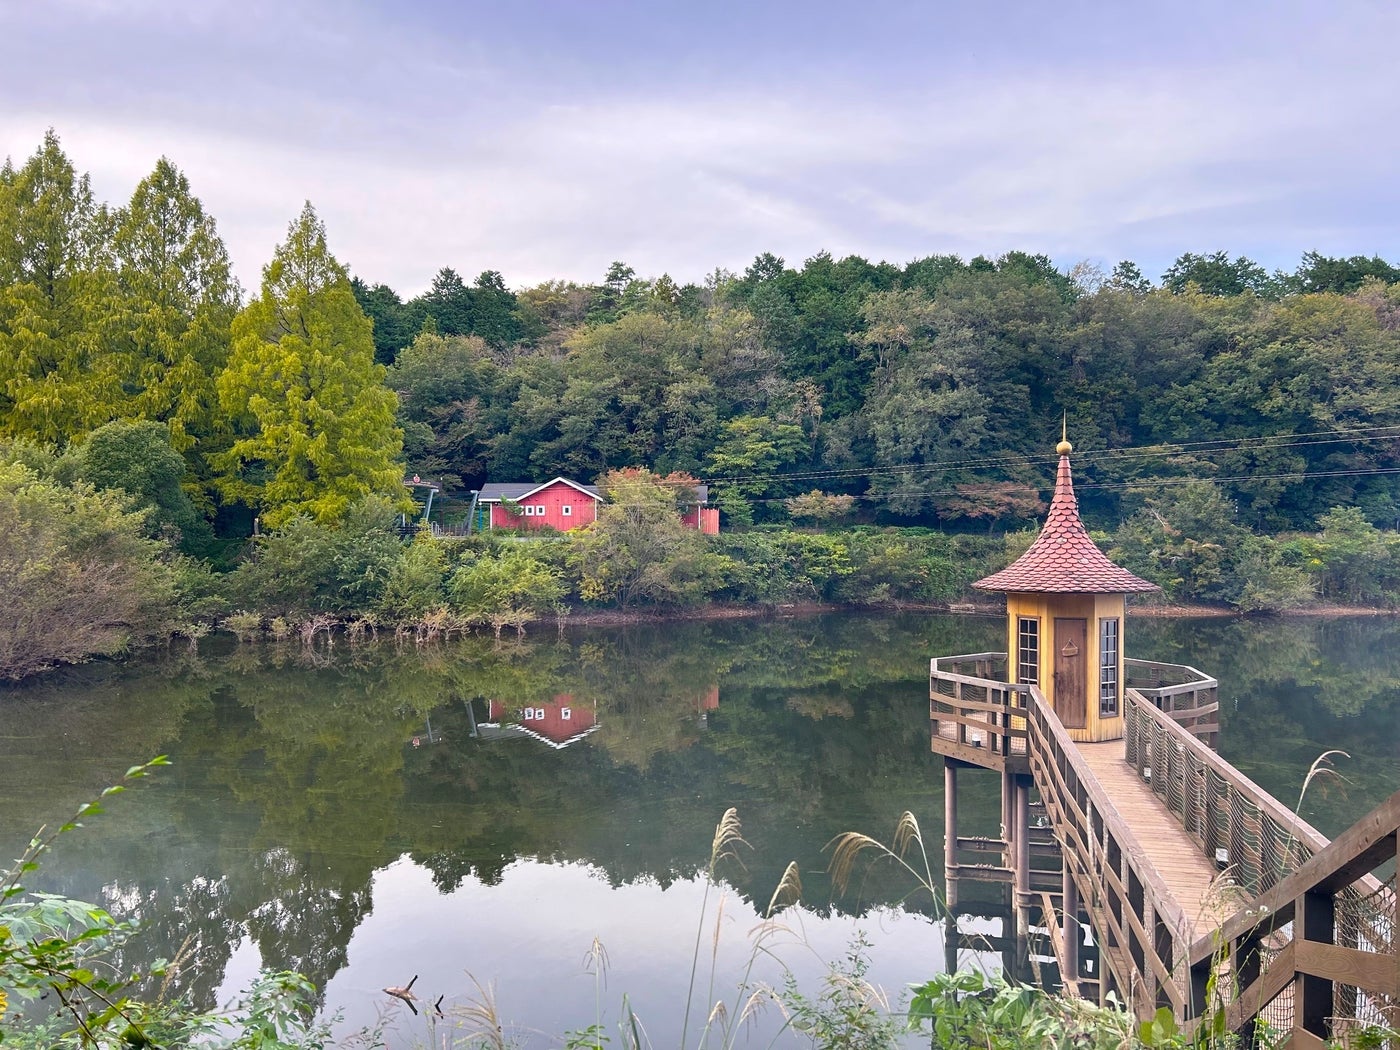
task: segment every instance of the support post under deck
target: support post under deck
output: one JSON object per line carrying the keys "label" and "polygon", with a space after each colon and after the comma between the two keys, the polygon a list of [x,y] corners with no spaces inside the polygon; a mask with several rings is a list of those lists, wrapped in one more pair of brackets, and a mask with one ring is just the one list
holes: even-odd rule
{"label": "support post under deck", "polygon": [[957,855],[958,822],[957,817],[957,768],[953,760],[945,757],[944,762],[945,816],[945,833],[944,862],[947,903],[950,907],[957,903],[957,876],[958,872]]}
{"label": "support post under deck", "polygon": [[1018,908],[1024,908],[1030,905],[1030,851],[1029,808],[1030,778],[1015,776],[1013,849],[1015,859],[1014,880]]}
{"label": "support post under deck", "polygon": [[1062,897],[1063,919],[1062,929],[1063,945],[1063,963],[1065,972],[1061,976],[1062,982],[1077,981],[1079,973],[1080,924],[1078,920],[1079,902],[1077,885],[1072,876],[1071,860],[1067,855],[1064,859],[1062,874]]}

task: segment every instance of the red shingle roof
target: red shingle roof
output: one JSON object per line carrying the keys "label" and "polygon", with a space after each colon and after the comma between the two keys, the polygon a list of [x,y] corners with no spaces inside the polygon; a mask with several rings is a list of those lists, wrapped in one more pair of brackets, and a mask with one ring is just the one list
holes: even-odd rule
{"label": "red shingle roof", "polygon": [[1012,565],[973,584],[975,588],[991,591],[1103,594],[1155,591],[1159,588],[1111,562],[1090,538],[1080,519],[1065,444],[1060,457],[1055,490],[1045,524],[1033,545]]}

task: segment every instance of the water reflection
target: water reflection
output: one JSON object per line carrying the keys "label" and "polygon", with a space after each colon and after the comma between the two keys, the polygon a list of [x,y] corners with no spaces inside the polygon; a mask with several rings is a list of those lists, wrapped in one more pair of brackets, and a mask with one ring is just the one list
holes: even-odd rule
{"label": "water reflection", "polygon": [[[207,1007],[259,964],[302,970],[324,989],[327,1002],[362,1020],[385,1005],[377,990],[433,968],[441,991],[464,995],[467,971],[498,984],[512,1017],[552,1032],[591,1023],[592,985],[576,975],[591,937],[602,936],[615,965],[608,988],[656,1004],[650,1024],[677,1007],[699,918],[696,900],[716,819],[735,805],[752,848],[724,876],[739,958],[788,861],[797,860],[804,884],[803,930],[824,958],[838,958],[857,926],[871,931],[878,975],[894,988],[928,977],[946,958],[934,902],[910,896],[909,880],[889,868],[873,868],[843,897],[827,882],[825,844],[846,829],[885,835],[906,808],[918,816],[935,862],[941,855],[942,776],[927,740],[927,659],[932,654],[1001,648],[1002,620],[944,616],[852,617],[574,631],[563,637],[499,643],[478,637],[423,651],[382,642],[320,651],[225,646],[122,669],[94,666],[4,694],[0,762],[0,845],[13,857],[39,824],[63,819],[133,762],[166,751],[175,764],[68,841],[43,872],[44,888],[105,903],[148,924],[130,962],[188,951],[177,989]],[[1352,750],[1347,789],[1309,798],[1303,812],[1329,834],[1395,789],[1400,687],[1390,621],[1253,623],[1133,620],[1129,655],[1192,664],[1220,677],[1224,754],[1280,798],[1295,796],[1309,763],[1324,746]],[[997,793],[966,788],[969,834],[996,834]],[[1003,952],[969,943],[964,949],[1000,968]],[[972,932],[996,919],[981,912],[963,924]],[[800,938],[791,955],[814,959]]]}

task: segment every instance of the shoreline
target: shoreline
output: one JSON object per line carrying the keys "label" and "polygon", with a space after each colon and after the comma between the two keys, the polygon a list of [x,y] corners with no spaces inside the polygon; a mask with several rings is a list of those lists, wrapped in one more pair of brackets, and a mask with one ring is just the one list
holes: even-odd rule
{"label": "shoreline", "polygon": [[[634,624],[745,619],[784,619],[835,613],[941,613],[975,616],[1003,616],[1005,604],[973,602],[932,603],[908,603],[869,605],[810,602],[778,605],[707,605],[690,608],[604,609],[541,617],[531,622],[565,628],[572,626],[622,626]],[[1222,606],[1179,604],[1144,604],[1128,607],[1129,616],[1160,618],[1223,618],[1256,619],[1365,616],[1371,617],[1400,615],[1400,609],[1333,605],[1315,605],[1265,613],[1245,613]]]}

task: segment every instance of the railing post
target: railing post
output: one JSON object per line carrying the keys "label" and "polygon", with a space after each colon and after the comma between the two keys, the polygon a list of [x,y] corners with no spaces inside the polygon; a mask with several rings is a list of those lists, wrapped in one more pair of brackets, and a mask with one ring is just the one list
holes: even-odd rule
{"label": "railing post", "polygon": [[[1168,972],[1174,971],[1174,938],[1170,927],[1163,921],[1154,901],[1151,911],[1151,924],[1148,928],[1153,939],[1153,951],[1157,959],[1161,961]],[[1172,1001],[1167,988],[1152,974],[1151,979],[1156,988],[1156,1007],[1172,1007]],[[1178,1016],[1178,1020],[1184,1021],[1186,1018]]]}
{"label": "railing post", "polygon": [[[1333,1004],[1332,983],[1330,979],[1300,973],[1295,994],[1294,1023],[1295,1030],[1305,1031],[1320,1039],[1326,1039],[1327,1018],[1331,1015]],[[1304,941],[1331,945],[1335,938],[1335,902],[1331,893],[1311,891],[1304,894],[1297,902],[1295,916],[1295,943],[1300,944]]]}
{"label": "railing post", "polygon": [[[1240,939],[1235,943],[1232,969],[1236,986],[1232,994],[1237,997],[1257,981],[1262,971],[1261,943],[1257,936],[1251,935]],[[1258,1016],[1267,1003],[1242,1003],[1247,1012],[1245,1022],[1236,1033],[1244,1050],[1254,1050],[1258,1045]]]}

